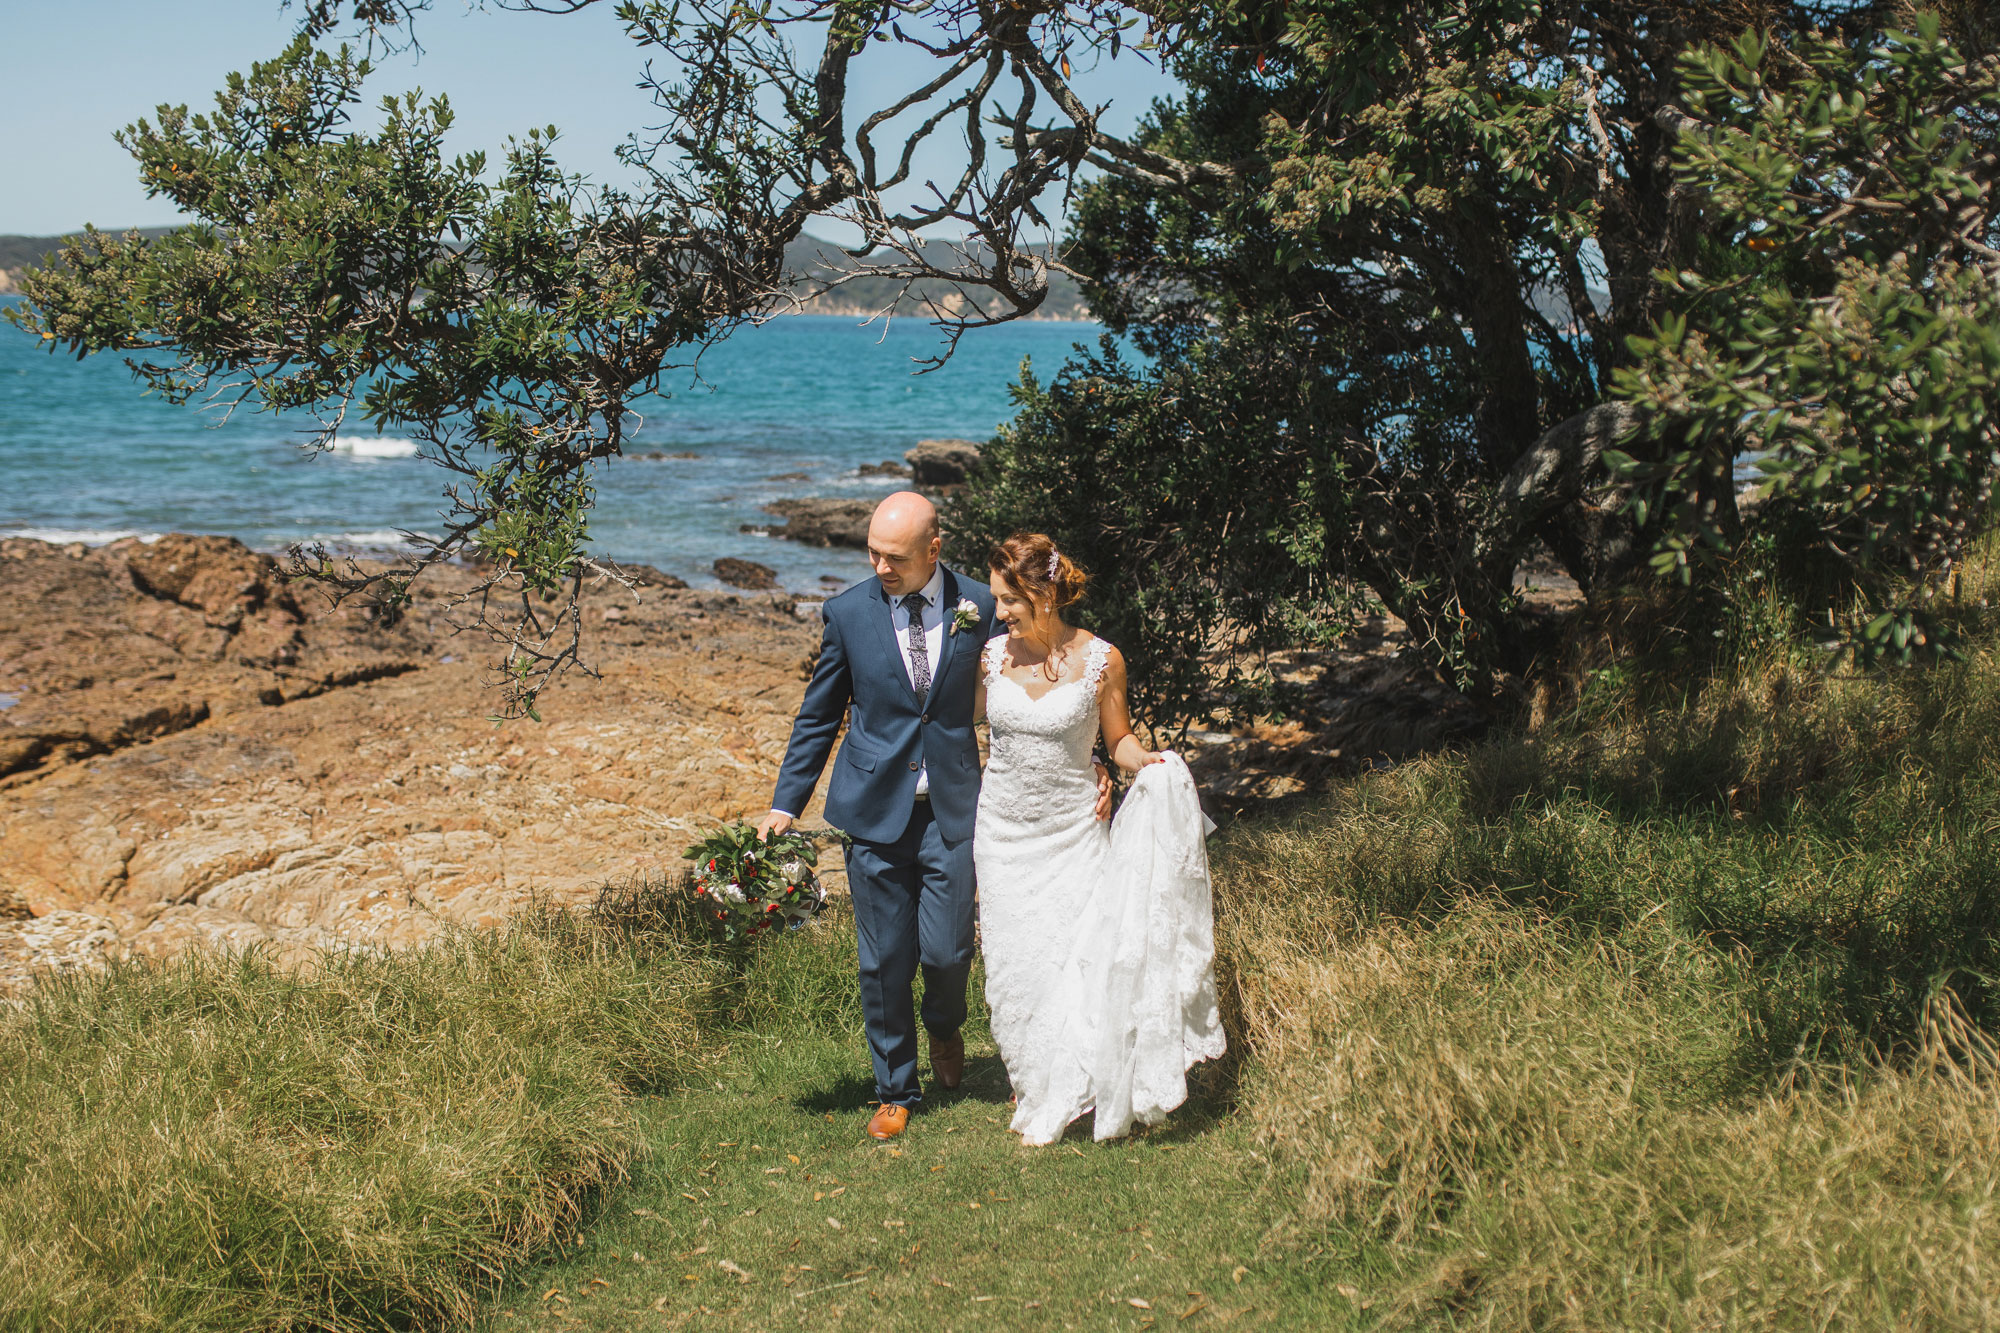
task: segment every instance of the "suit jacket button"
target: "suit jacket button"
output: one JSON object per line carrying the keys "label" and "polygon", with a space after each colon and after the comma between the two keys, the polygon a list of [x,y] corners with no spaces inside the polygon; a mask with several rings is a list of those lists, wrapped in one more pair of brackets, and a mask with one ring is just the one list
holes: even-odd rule
{"label": "suit jacket button", "polygon": [[916,771],[919,767],[919,763],[916,761],[911,761],[909,765],[910,771]]}

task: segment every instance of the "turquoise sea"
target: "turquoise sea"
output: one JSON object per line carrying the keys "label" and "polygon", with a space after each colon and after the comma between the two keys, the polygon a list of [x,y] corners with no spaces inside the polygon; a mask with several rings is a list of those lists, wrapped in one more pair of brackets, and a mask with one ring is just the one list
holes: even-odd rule
{"label": "turquoise sea", "polygon": [[[860,464],[896,459],[921,438],[986,439],[1011,413],[1008,390],[1026,356],[1046,377],[1077,343],[1096,339],[1094,325],[1026,321],[969,334],[944,369],[915,376],[915,361],[936,349],[937,332],[917,319],[870,327],[843,316],[790,316],[740,333],[703,356],[699,383],[684,372],[668,383],[670,393],[638,404],[643,420],[630,452],[696,455],[691,458],[621,458],[601,471],[592,544],[610,558],[651,564],[699,585],[715,586],[710,565],[724,555],[773,566],[787,587],[802,591],[867,574],[860,553],[807,547],[739,530],[772,521],[760,508],[773,499],[795,496],[878,496],[898,485],[893,479],[859,476]],[[300,420],[240,412],[229,420],[143,396],[118,357],[53,358],[33,339],[0,321],[0,534],[95,542],[172,531],[230,534],[267,551],[304,539],[369,552],[393,546],[399,530],[436,531],[446,472],[416,454],[410,441],[378,436],[365,425],[322,455],[301,448]]]}

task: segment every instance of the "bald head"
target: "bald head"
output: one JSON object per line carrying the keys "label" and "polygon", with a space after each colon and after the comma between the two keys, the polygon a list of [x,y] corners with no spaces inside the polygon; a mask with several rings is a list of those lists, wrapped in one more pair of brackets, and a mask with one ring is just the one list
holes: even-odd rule
{"label": "bald head", "polygon": [[889,494],[876,508],[868,529],[868,553],[873,567],[885,591],[893,597],[921,590],[930,580],[941,552],[941,532],[936,508],[928,498],[909,490]]}

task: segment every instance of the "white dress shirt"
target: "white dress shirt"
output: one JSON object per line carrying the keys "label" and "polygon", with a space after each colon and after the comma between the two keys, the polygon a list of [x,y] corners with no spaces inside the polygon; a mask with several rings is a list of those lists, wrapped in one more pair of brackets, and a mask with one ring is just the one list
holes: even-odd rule
{"label": "white dress shirt", "polygon": [[[922,611],[922,627],[930,668],[930,679],[935,682],[945,643],[945,609],[941,604],[943,596],[943,569],[941,564],[935,568],[929,581],[920,591],[928,601]],[[914,690],[915,677],[909,642],[910,617],[899,596],[891,598],[891,616],[894,635],[907,678]],[[929,789],[927,768],[920,768],[915,789],[917,795],[926,796]]]}

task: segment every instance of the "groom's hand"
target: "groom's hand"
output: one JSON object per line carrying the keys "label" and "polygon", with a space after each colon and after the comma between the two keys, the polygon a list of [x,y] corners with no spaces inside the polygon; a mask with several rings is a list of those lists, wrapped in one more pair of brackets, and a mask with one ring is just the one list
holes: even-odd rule
{"label": "groom's hand", "polygon": [[1095,816],[1100,821],[1109,821],[1112,817],[1112,800],[1113,788],[1111,776],[1107,767],[1099,760],[1093,759],[1093,765],[1096,771],[1097,789],[1095,805]]}
{"label": "groom's hand", "polygon": [[786,832],[794,822],[794,816],[773,809],[760,823],[757,831],[760,839],[767,840],[772,836]]}

